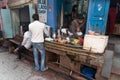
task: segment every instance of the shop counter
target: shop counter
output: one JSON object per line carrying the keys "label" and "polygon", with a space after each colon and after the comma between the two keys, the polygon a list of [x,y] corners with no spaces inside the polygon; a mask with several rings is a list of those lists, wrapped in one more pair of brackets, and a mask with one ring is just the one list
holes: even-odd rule
{"label": "shop counter", "polygon": [[[77,73],[82,75],[84,74],[81,74],[81,70],[83,66],[86,66],[96,69],[96,75],[100,75],[100,72],[102,68],[104,61],[104,53],[101,54],[95,53],[90,52],[92,51],[84,50],[82,46],[78,46],[69,44],[62,44],[57,42],[49,41],[45,41],[45,49],[47,53],[47,57],[50,53],[52,53],[51,55],[58,55],[56,61],[54,61],[47,59],[48,60],[47,64],[51,66],[49,67],[53,67],[51,68],[56,70],[55,67],[55,63],[57,68],[62,68],[61,70],[63,69],[64,71],[64,68],[68,70],[69,70],[68,73],[75,72],[77,75]],[[55,58],[55,56],[53,57],[54,56],[50,56],[53,58],[51,59]],[[59,71],[58,69],[57,71]]]}

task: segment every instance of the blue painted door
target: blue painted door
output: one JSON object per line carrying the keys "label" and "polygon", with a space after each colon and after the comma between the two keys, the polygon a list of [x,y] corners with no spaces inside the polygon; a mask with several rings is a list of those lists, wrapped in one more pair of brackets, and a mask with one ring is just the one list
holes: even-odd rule
{"label": "blue painted door", "polygon": [[2,21],[4,32],[4,37],[7,38],[13,38],[12,24],[12,22],[10,10],[6,9],[1,9]]}
{"label": "blue painted door", "polygon": [[86,33],[88,33],[88,30],[92,30],[101,34],[105,34],[107,21],[108,14],[109,8],[110,0],[89,0],[89,2],[88,15],[87,22]]}

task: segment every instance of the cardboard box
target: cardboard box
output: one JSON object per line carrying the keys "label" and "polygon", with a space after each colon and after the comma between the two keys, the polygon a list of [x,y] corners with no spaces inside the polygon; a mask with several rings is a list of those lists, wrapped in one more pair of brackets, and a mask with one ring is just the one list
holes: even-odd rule
{"label": "cardboard box", "polygon": [[104,53],[104,51],[107,45],[108,41],[108,36],[100,35],[92,35],[86,34],[84,38],[84,40],[83,49],[88,50],[94,53]]}

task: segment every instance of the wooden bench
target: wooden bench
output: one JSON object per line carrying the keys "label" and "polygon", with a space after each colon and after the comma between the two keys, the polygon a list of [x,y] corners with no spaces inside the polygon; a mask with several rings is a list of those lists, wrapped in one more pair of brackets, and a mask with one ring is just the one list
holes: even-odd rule
{"label": "wooden bench", "polygon": [[[14,38],[10,39],[9,40],[10,44],[9,45],[9,52],[12,53],[13,53],[13,50],[20,45],[23,39],[24,38],[20,35],[16,35]],[[24,56],[22,57],[24,57],[28,60],[33,62],[34,61],[32,49],[31,47],[30,49],[28,49],[25,51],[24,51],[22,55]]]}
{"label": "wooden bench", "polygon": [[[13,53],[13,50],[20,45],[23,39],[23,37],[19,35],[16,35],[14,38],[10,39],[9,40],[9,44],[10,42],[9,47],[9,53]],[[33,62],[34,61],[33,52],[32,48],[28,49],[25,51],[24,52],[22,55],[27,59],[28,59],[28,60]],[[53,58],[52,56],[54,55],[49,54],[47,54],[51,52],[46,51],[46,64],[49,59],[47,59],[52,57]],[[39,56],[40,58],[40,53]]]}

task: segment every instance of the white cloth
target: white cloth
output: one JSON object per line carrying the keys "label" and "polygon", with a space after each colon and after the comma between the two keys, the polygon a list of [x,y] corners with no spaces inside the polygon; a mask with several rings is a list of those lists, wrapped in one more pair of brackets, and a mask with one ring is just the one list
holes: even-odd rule
{"label": "white cloth", "polygon": [[50,37],[50,29],[51,27],[47,25],[45,25],[44,33],[45,33],[47,37]]}
{"label": "white cloth", "polygon": [[79,36],[82,36],[83,33],[81,32],[77,32],[75,33]]}
{"label": "white cloth", "polygon": [[[62,28],[61,31],[62,33],[66,34],[66,30],[67,30],[69,29],[65,28]],[[74,34],[69,31],[68,32],[68,34],[71,36]]]}
{"label": "white cloth", "polygon": [[31,32],[32,36],[31,41],[35,43],[39,43],[44,42],[44,32],[46,25],[45,24],[40,22],[36,20],[36,21],[33,22],[29,24],[29,31]]}
{"label": "white cloth", "polygon": [[26,31],[24,34],[22,44],[20,45],[22,45],[27,49],[29,49],[31,46],[31,35],[29,31]]}

